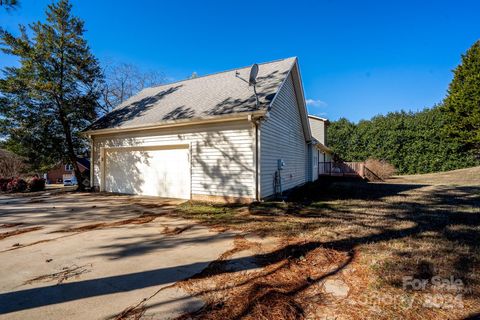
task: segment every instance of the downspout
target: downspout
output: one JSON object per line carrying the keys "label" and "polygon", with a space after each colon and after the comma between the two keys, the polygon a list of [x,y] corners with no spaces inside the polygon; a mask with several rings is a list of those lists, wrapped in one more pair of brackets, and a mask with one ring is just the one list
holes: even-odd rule
{"label": "downspout", "polygon": [[[254,172],[255,178],[255,201],[261,201],[261,195],[260,172],[260,141],[259,137],[261,120],[265,117],[257,117],[249,116],[248,120],[252,123],[254,131],[254,158],[255,174]],[[266,115],[268,118],[268,113]]]}
{"label": "downspout", "polygon": [[256,189],[255,199],[256,201],[260,201],[259,179],[259,125],[260,124],[255,121],[254,120],[255,138],[255,191]]}
{"label": "downspout", "polygon": [[[319,179],[320,175],[320,152],[317,148],[316,153],[317,151],[317,179]],[[323,165],[325,168],[325,165],[323,161]],[[323,170],[322,171],[323,173]]]}
{"label": "downspout", "polygon": [[313,146],[314,146],[312,141],[308,141],[307,144],[307,166],[306,171],[307,169],[308,181],[306,182],[310,182],[314,181],[313,178]]}
{"label": "downspout", "polygon": [[94,187],[94,171],[95,167],[94,160],[95,159],[94,154],[94,150],[95,146],[94,144],[94,140],[93,136],[89,136],[90,143],[91,147],[90,154],[90,187],[92,191]]}

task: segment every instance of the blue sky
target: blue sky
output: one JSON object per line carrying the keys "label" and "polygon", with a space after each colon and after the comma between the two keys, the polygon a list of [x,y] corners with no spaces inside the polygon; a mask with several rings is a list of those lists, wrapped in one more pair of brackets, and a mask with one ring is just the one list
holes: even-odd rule
{"label": "blue sky", "polygon": [[[74,13],[86,21],[86,36],[94,53],[101,61],[112,59],[136,64],[143,68],[159,70],[171,80],[179,80],[187,77],[194,71],[200,75],[290,56],[298,56],[310,112],[333,119],[344,117],[356,121],[399,109],[417,110],[434,105],[442,100],[452,76],[452,70],[460,61],[460,55],[480,37],[480,1],[333,1],[163,1],[73,0]],[[10,13],[0,10],[0,25],[10,31],[17,31],[18,23],[26,24],[43,18],[46,5],[52,1],[38,0],[21,0],[21,8]],[[0,67],[14,63],[14,59],[0,54]]]}

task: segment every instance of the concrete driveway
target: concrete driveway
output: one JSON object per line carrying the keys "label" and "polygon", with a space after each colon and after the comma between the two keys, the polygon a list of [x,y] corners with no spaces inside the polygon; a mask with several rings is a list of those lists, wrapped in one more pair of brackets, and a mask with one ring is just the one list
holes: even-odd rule
{"label": "concrete driveway", "polygon": [[171,209],[178,201],[165,199],[80,193],[65,193],[53,194],[45,193],[33,196],[14,196],[0,195],[0,319],[97,319],[114,318],[128,308],[133,307],[145,300],[148,309],[146,314],[156,319],[168,319],[199,308],[204,304],[201,299],[192,297],[173,284],[199,272],[223,253],[233,247],[234,234],[228,232],[218,233],[189,221],[161,215]]}

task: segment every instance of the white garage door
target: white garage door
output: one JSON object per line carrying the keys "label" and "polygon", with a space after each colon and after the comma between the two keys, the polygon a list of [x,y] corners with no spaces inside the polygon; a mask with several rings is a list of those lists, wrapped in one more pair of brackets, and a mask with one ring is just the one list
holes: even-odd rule
{"label": "white garage door", "polygon": [[189,152],[187,146],[169,146],[167,147],[154,147],[133,149],[127,148],[105,149],[105,156],[104,179],[105,191],[109,192],[155,196],[190,199],[190,171]]}

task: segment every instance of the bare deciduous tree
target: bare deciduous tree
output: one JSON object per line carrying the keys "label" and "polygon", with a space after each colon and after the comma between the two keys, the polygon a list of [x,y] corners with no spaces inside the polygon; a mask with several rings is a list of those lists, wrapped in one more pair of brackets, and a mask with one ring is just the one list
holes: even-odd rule
{"label": "bare deciduous tree", "polygon": [[9,178],[16,177],[23,173],[26,169],[25,159],[11,152],[1,149],[0,150],[0,177]]}
{"label": "bare deciduous tree", "polygon": [[149,70],[147,71],[142,70],[138,67],[132,64],[127,63],[109,62],[104,69],[105,81],[102,97],[101,112],[103,113],[107,113],[127,99],[145,88],[159,85],[165,82],[165,78],[161,72]]}

